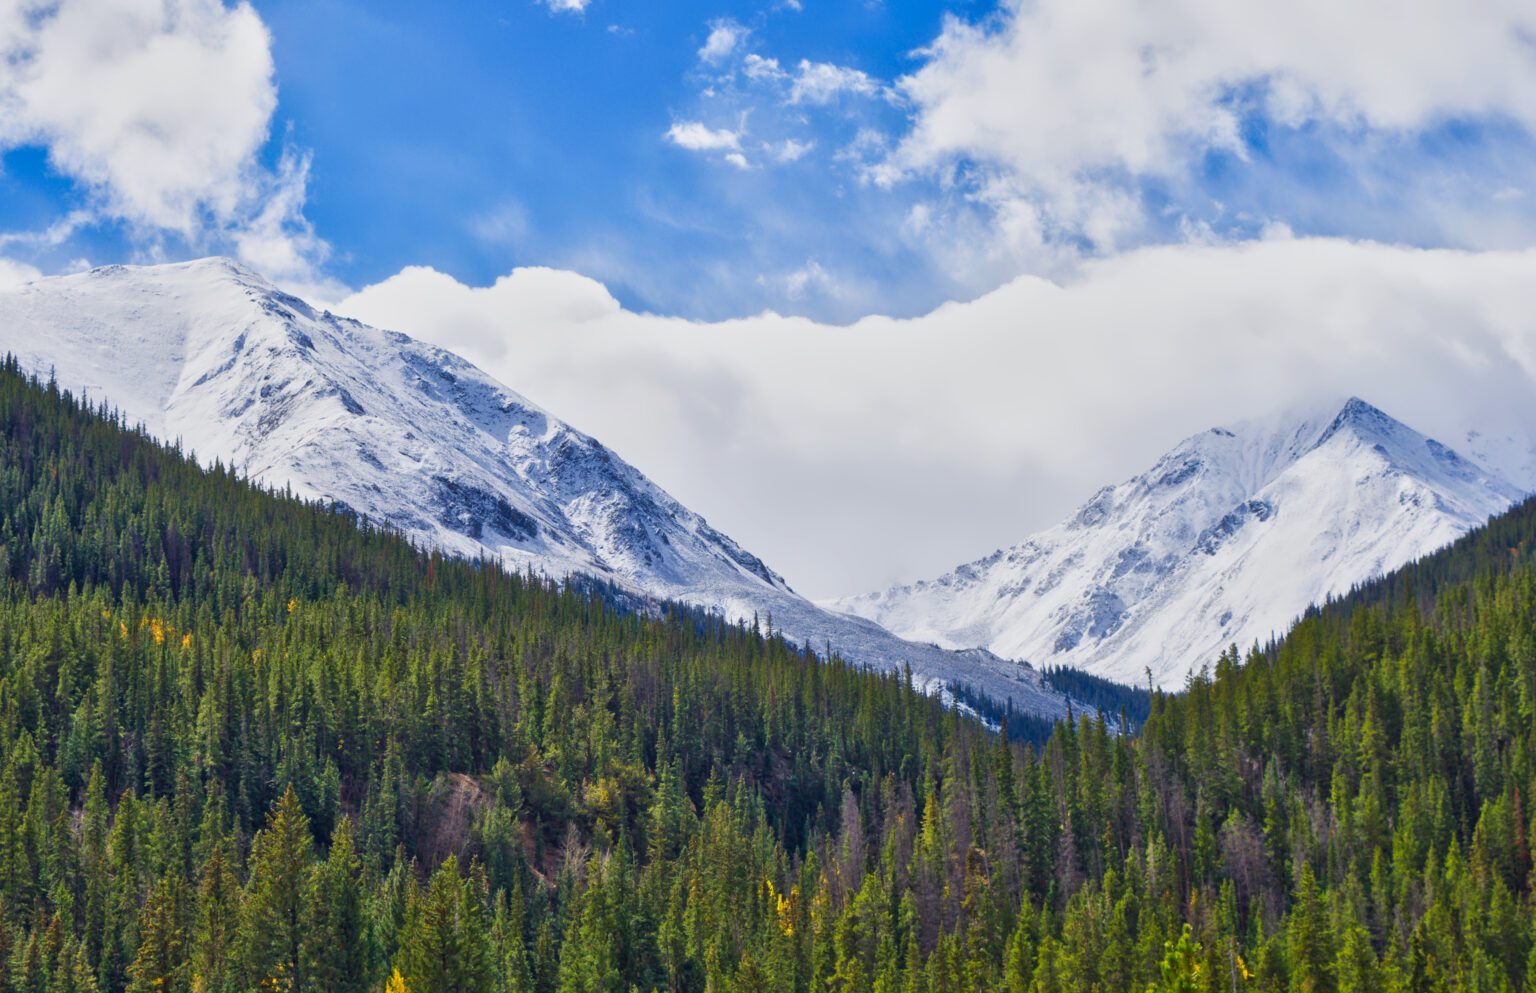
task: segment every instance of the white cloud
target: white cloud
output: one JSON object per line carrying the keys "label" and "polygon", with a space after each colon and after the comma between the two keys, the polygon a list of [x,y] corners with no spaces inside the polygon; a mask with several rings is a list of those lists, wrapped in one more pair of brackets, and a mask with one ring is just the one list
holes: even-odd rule
{"label": "white cloud", "polygon": [[781,81],[789,77],[783,69],[777,59],[762,56],[756,53],[748,53],[743,60],[743,72],[751,79],[758,82]]}
{"label": "white cloud", "polygon": [[893,92],[862,70],[830,63],[801,59],[790,73],[777,59],[749,51],[741,59],[741,70],[748,79],[761,84],[787,85],[786,102],[792,105],[826,105],[845,95],[865,97],[880,96],[892,97]]}
{"label": "white cloud", "polygon": [[313,262],[326,254],[326,244],[315,235],[304,213],[310,159],[308,155],[288,150],[283,154],[275,174],[269,178],[263,177],[256,187],[259,206],[230,233],[239,257],[259,270],[276,278],[314,278]]}
{"label": "white cloud", "polygon": [[892,160],[898,170],[941,170],[966,161],[997,170],[1014,195],[1039,201],[1053,220],[1083,233],[1098,193],[1113,192],[1131,178],[1182,176],[1199,155],[1213,149],[1244,155],[1238,119],[1244,107],[1256,107],[1282,126],[1326,124],[1347,135],[1409,133],[1455,118],[1503,118],[1536,127],[1536,6],[1518,0],[1329,2],[1234,3],[1229,0],[1008,0],[1000,16],[976,26],[951,18],[925,54],[925,65],[897,85],[916,108],[914,124]]}
{"label": "white cloud", "polygon": [[42,274],[37,268],[26,263],[0,257],[0,289],[8,289],[31,281],[40,278]]}
{"label": "white cloud", "polygon": [[800,299],[810,290],[818,288],[830,288],[834,286],[831,276],[819,262],[812,258],[806,265],[790,274],[787,280],[786,292],[791,299]]}
{"label": "white cloud", "polygon": [[875,80],[863,71],[830,63],[814,62],[802,59],[798,64],[789,92],[789,102],[793,104],[828,104],[844,94],[867,97],[879,94],[883,89]]}
{"label": "white cloud", "polygon": [[800,302],[813,294],[839,298],[843,296],[843,288],[835,277],[816,259],[809,259],[802,265],[785,273],[774,275],[760,274],[756,281],[759,286],[774,289],[785,301]]}
{"label": "white cloud", "polygon": [[948,304],[911,321],[872,316],[842,328],[772,314],[713,325],[628,312],[596,281],[552,270],[520,270],[490,287],[473,289],[429,269],[410,269],[343,302],[344,312],[451,347],[605,442],[814,595],[855,591],[938,571],[1055,522],[1104,482],[1130,475],[1188,433],[1321,394],[1359,394],[1451,444],[1472,423],[1494,430],[1536,424],[1536,252],[1478,253],[1415,250],[1329,240],[1281,239],[1238,245],[1151,248],[1090,263],[1070,282],[1021,277],[970,303]]}
{"label": "white cloud", "polygon": [[775,161],[782,163],[792,163],[802,158],[814,148],[814,142],[791,139],[786,139],[771,148],[771,153]]}
{"label": "white cloud", "polygon": [[698,121],[674,122],[663,137],[680,147],[692,151],[739,151],[741,146],[741,132],[727,129],[713,129]]}
{"label": "white cloud", "polygon": [[38,230],[0,233],[0,248],[14,244],[53,247],[62,244],[81,228],[91,223],[95,218],[90,210],[74,210],[45,228]]}
{"label": "white cloud", "polygon": [[749,29],[729,19],[712,21],[710,32],[705,43],[698,51],[698,57],[703,61],[710,64],[720,64],[733,54],[749,33]]}
{"label": "white cloud", "polygon": [[508,199],[493,208],[474,217],[468,222],[468,230],[480,242],[490,245],[518,245],[527,238],[531,229],[531,224],[526,207],[518,200]]}
{"label": "white cloud", "polygon": [[541,0],[552,12],[582,14],[590,6],[591,0]]}
{"label": "white cloud", "polygon": [[249,259],[281,276],[307,267],[321,246],[301,220],[306,170],[299,155],[271,173],[257,163],[277,100],[267,27],[247,2],[228,7],[218,0],[19,0],[0,13],[0,150],[26,145],[46,146],[51,165],[92,192],[92,216],[118,219],[142,230],[171,232],[190,239],[230,235],[253,252]]}

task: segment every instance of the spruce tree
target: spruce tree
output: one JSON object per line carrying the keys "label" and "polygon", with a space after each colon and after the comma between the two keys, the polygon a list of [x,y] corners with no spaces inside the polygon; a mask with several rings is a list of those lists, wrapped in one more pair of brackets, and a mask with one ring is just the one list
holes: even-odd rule
{"label": "spruce tree", "polygon": [[191,985],[187,939],[187,920],[190,898],[185,882],[179,875],[168,873],[158,882],[150,893],[139,916],[138,953],[129,968],[129,993],[189,993]]}
{"label": "spruce tree", "polygon": [[246,986],[285,993],[308,993],[312,988],[305,973],[303,953],[306,919],[306,886],[313,846],[309,823],[300,806],[298,796],[290,784],[275,807],[265,829],[253,839],[249,879],[245,892],[239,937],[242,972]]}
{"label": "spruce tree", "polygon": [[409,908],[395,965],[411,989],[447,993],[492,993],[495,980],[495,968],[480,894],[460,874],[457,858],[449,856],[432,876],[425,890],[419,892]]}
{"label": "spruce tree", "polygon": [[356,853],[353,830],[349,819],[343,818],[332,836],[330,851],[325,861],[311,871],[307,886],[305,924],[302,945],[302,973],[314,989],[335,993],[361,993],[371,988],[371,966],[360,876],[361,864]]}

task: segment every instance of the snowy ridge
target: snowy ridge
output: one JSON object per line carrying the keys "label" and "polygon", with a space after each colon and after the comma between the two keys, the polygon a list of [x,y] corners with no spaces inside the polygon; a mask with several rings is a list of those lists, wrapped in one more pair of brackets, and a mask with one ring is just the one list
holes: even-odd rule
{"label": "snowy ridge", "polygon": [[907,666],[931,692],[958,678],[1034,714],[1060,715],[1065,705],[1032,668],[978,651],[955,652],[901,640],[870,621],[825,610],[797,595],[778,574],[606,448],[450,353],[397,334],[318,311],[229,260],[210,259],[176,265],[106,268],[43,280],[0,294],[0,351],[14,352],[24,367],[114,406],[160,439],[176,440],[206,462],[217,458],[265,484],[340,505],[424,543],[465,556],[491,555],[507,565],[557,577],[578,573],[602,578],[648,598],[674,599],[719,612],[734,622],[763,616],[790,639],[818,650],[829,645],[851,661],[889,670]]}
{"label": "snowy ridge", "polygon": [[1523,490],[1355,398],[1318,410],[1212,429],[1183,441],[1145,473],[1096,494],[1068,520],[1021,543],[931,580],[835,601],[831,606],[875,620],[899,634],[952,647],[977,646],[1040,665],[1071,665],[1125,683],[1146,683],[1148,669],[1157,685],[1175,689],[1232,643],[1244,648],[1284,631],[1305,608],[1444,545],[1518,500]]}
{"label": "snowy ridge", "polygon": [[1461,451],[1493,474],[1516,486],[1525,494],[1536,493],[1536,446],[1530,438],[1511,433],[1487,433],[1477,430],[1468,431],[1461,445]]}

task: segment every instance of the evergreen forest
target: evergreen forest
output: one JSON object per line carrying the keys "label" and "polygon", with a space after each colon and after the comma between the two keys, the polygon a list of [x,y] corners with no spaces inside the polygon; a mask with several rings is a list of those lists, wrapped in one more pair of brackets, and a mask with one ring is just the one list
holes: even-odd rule
{"label": "evergreen forest", "polygon": [[395,535],[193,461],[7,361],[0,370],[0,992],[11,993],[981,993],[1517,991],[1536,987],[1532,838],[1536,822],[1536,504],[1527,503],[1433,557],[1309,614],[1279,643],[1226,653],[1181,693],[1140,697],[1057,673],[1104,708],[1025,736],[1002,734],[909,688],[906,679],[817,658],[774,636],[687,611],[625,610],[601,595],[419,550]]}

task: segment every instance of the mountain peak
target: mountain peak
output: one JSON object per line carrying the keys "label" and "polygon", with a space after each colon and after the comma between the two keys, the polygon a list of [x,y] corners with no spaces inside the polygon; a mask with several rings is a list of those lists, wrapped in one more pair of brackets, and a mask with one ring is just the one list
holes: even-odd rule
{"label": "mountain peak", "polygon": [[1003,553],[932,580],[836,603],[908,637],[930,638],[950,647],[980,647],[1039,665],[1071,665],[1124,682],[1139,682],[1148,667],[1161,686],[1175,688],[1232,642],[1244,647],[1278,634],[1308,606],[1442,546],[1511,504],[1519,491],[1360,398],[1351,397],[1201,432],[1179,444],[1145,472],[1099,492],[1072,517]]}
{"label": "mountain peak", "polygon": [[90,280],[126,280],[138,283],[151,282],[173,282],[180,278],[199,276],[228,279],[253,288],[276,289],[266,278],[240,261],[227,256],[211,256],[181,262],[145,265],[112,264],[92,268],[77,275]]}
{"label": "mountain peak", "polygon": [[1065,703],[1033,669],[983,653],[954,654],[932,645],[906,642],[865,620],[823,610],[800,597],[770,568],[608,449],[451,353],[398,334],[318,312],[238,262],[218,257],[162,266],[108,268],[40,281],[0,295],[0,353],[12,351],[25,369],[46,375],[52,369],[65,387],[111,403],[155,436],[226,464],[257,481],[326,502],[435,548],[553,577],[594,576],[639,603],[678,600],[736,622],[771,616],[775,630],[816,651],[830,645],[849,660],[894,672],[907,667],[924,686],[963,682],[1036,713],[1064,715]]}
{"label": "mountain peak", "polygon": [[1348,428],[1361,433],[1373,434],[1394,433],[1412,430],[1377,407],[1353,395],[1346,400],[1319,439],[1319,444],[1338,431]]}

